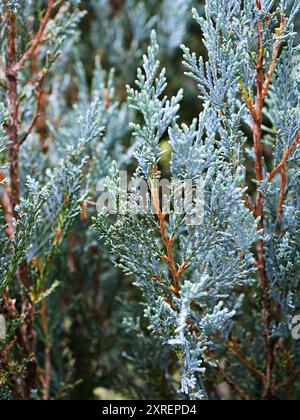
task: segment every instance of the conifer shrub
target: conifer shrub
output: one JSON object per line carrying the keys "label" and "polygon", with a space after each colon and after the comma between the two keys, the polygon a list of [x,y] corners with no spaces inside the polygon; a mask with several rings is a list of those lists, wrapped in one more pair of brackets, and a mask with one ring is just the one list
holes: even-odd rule
{"label": "conifer shrub", "polygon": [[299,91],[299,50],[296,30],[300,0],[165,0],[161,1],[69,0],[0,0],[0,8],[0,328],[0,396],[1,400],[122,399],[217,400],[298,400],[300,392],[300,355],[298,331],[300,266]]}

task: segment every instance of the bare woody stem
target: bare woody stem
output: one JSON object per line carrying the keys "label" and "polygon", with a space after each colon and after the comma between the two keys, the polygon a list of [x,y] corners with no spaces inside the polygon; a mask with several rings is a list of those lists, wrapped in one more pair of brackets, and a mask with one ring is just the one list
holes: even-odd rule
{"label": "bare woody stem", "polygon": [[153,206],[156,214],[159,221],[159,228],[162,241],[164,245],[166,251],[166,255],[161,258],[168,264],[171,275],[172,276],[173,284],[172,292],[178,297],[180,297],[180,291],[181,287],[180,280],[182,276],[188,265],[188,264],[185,260],[179,268],[176,267],[175,257],[173,249],[174,243],[174,239],[169,237],[167,233],[166,224],[166,215],[162,211],[160,207],[159,191],[156,184],[156,180],[154,180],[151,185],[152,201]]}
{"label": "bare woody stem", "polygon": [[253,214],[255,218],[257,217],[256,210],[255,206],[252,204],[251,199],[247,196],[249,195],[245,194],[242,197],[242,199],[244,202],[246,206]]}
{"label": "bare woody stem", "polygon": [[249,401],[252,399],[246,393],[236,382],[234,377],[222,367],[223,366],[218,365],[218,370],[221,376],[230,387],[234,393],[240,397],[242,401]]}
{"label": "bare woody stem", "polygon": [[277,31],[276,36],[277,34],[277,39],[275,43],[275,45],[272,56],[268,72],[264,85],[263,92],[263,97],[266,98],[269,90],[274,73],[275,73],[277,61],[279,54],[281,46],[281,42],[282,42],[281,38],[284,34],[285,29],[286,25],[286,20],[285,16],[281,16],[281,22],[280,26]]}
{"label": "bare woody stem", "polygon": [[[9,113],[7,134],[10,142],[8,147],[9,161],[10,187],[10,212],[16,220],[20,217],[16,209],[20,202],[20,182],[19,159],[19,143],[18,139],[19,131],[19,110],[18,87],[17,75],[12,70],[17,60],[17,54],[16,39],[17,35],[16,20],[17,18],[16,13],[12,12],[9,7],[8,2],[6,2],[7,18],[7,24],[8,38],[7,43],[6,66],[7,92],[7,100]],[[18,274],[20,282],[27,287],[29,286],[29,273],[27,265],[25,261],[20,267]]]}
{"label": "bare woody stem", "polygon": [[19,143],[20,147],[27,139],[32,132],[38,120],[42,115],[42,102],[44,90],[43,90],[46,77],[48,75],[48,71],[49,70],[45,69],[40,76],[37,84],[36,93],[36,109],[31,121],[27,129],[23,135]]}
{"label": "bare woody stem", "polygon": [[276,385],[276,390],[283,389],[285,390],[290,388],[290,387],[295,381],[300,374],[300,367],[298,366],[299,367],[294,367],[294,368],[290,375],[281,382]]}
{"label": "bare woody stem", "polygon": [[[256,208],[257,216],[260,217],[259,230],[264,230],[264,209],[263,196],[260,190],[260,185],[263,180],[263,156],[262,133],[263,112],[264,100],[264,62],[262,42],[261,37],[263,29],[262,22],[259,17],[258,26],[258,56],[256,82],[257,89],[256,108],[256,113],[253,124],[253,135],[255,158],[255,169],[257,185],[256,204]],[[262,294],[262,300],[263,308],[262,313],[265,363],[262,399],[271,399],[272,395],[272,373],[274,361],[274,356],[271,335],[271,312],[270,289],[266,271],[265,248],[264,242],[261,238],[256,244],[257,254],[257,264],[260,286]],[[261,1],[257,0],[257,5],[259,12],[261,9]]]}
{"label": "bare woody stem", "polygon": [[299,143],[300,136],[300,132],[298,132],[294,141],[290,147],[286,150],[283,156],[282,160],[274,169],[268,176],[268,181],[269,181],[273,180],[276,175],[281,172],[281,171],[286,165],[293,152],[295,151]]}
{"label": "bare woody stem", "polygon": [[280,217],[283,211],[287,181],[287,171],[286,166],[289,158],[295,150],[299,143],[299,132],[298,132],[294,141],[290,147],[286,150],[281,161],[268,176],[268,181],[270,181],[279,173],[281,173],[281,180],[280,193],[278,210],[278,214]]}
{"label": "bare woody stem", "polygon": [[43,301],[41,307],[41,312],[42,326],[45,339],[44,359],[44,367],[43,390],[43,400],[49,400],[50,398],[51,373],[52,369],[51,356],[51,349],[49,341],[49,333],[48,329],[47,310],[46,303],[47,302]]}
{"label": "bare woody stem", "polygon": [[19,108],[18,93],[18,86],[17,77],[14,71],[12,70],[17,61],[16,36],[17,36],[16,21],[16,14],[10,10],[7,3],[7,28],[8,32],[6,62],[7,95],[8,107],[9,114],[7,134],[10,142],[9,147],[9,169],[11,185],[10,199],[11,203],[11,208],[15,218],[19,218],[15,209],[20,200],[20,189],[19,166],[19,146],[18,142],[19,124],[19,117],[18,112]]}

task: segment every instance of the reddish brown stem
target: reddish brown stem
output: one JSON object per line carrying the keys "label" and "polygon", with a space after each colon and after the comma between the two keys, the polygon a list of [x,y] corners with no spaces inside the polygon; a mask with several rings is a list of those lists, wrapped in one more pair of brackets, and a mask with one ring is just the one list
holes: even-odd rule
{"label": "reddish brown stem", "polygon": [[279,27],[277,35],[278,37],[276,41],[271,60],[267,76],[264,84],[263,93],[263,97],[266,98],[271,84],[272,79],[276,69],[277,59],[279,55],[282,40],[281,39],[284,33],[286,25],[286,20],[285,16],[282,16],[281,19],[280,27]]}
{"label": "reddish brown stem", "polygon": [[32,132],[39,118],[42,114],[42,102],[44,90],[43,89],[45,80],[47,75],[48,75],[48,71],[44,70],[41,75],[38,82],[36,90],[36,109],[28,128],[19,143],[19,146],[21,146]]}
{"label": "reddish brown stem", "polygon": [[256,210],[255,206],[252,203],[249,197],[245,194],[244,194],[242,198],[246,206],[253,214],[255,218],[257,217]]}
{"label": "reddish brown stem", "polygon": [[3,351],[0,356],[0,366],[1,370],[6,371],[10,381],[11,386],[15,396],[20,400],[25,400],[26,398],[21,387],[20,386],[19,382],[14,370],[11,367],[9,359],[9,355],[10,353],[13,349],[17,341],[17,336],[15,336],[8,345]]}
{"label": "reddish brown stem", "polygon": [[255,105],[247,90],[247,89],[242,79],[240,79],[240,83],[242,94],[242,96],[248,108],[248,109],[252,116],[255,121],[257,118],[257,112],[255,108]]}
{"label": "reddish brown stem", "polygon": [[[259,230],[264,230],[264,208],[263,197],[260,190],[260,185],[263,180],[263,156],[262,133],[263,112],[264,98],[264,62],[261,39],[263,24],[259,18],[258,25],[258,56],[256,81],[257,89],[256,108],[257,116],[254,120],[253,127],[253,136],[255,156],[255,168],[257,185],[256,204],[256,208],[257,216],[260,217]],[[265,252],[265,247],[264,242],[261,238],[257,243],[256,247],[257,251],[257,263],[260,287],[261,287],[263,307],[262,312],[263,330],[264,344],[265,362],[263,391],[262,395],[263,399],[271,399],[272,395],[272,373],[274,361],[274,357],[271,336],[271,309],[270,292],[266,269]],[[257,6],[260,11],[261,5],[260,0],[257,0]]]}
{"label": "reddish brown stem", "polygon": [[180,291],[181,287],[180,280],[183,274],[186,269],[188,264],[185,260],[179,268],[176,267],[175,257],[173,249],[174,244],[174,240],[168,236],[166,228],[166,215],[162,212],[160,207],[159,192],[157,186],[155,185],[156,181],[155,180],[152,186],[152,201],[155,212],[159,221],[160,231],[161,238],[166,250],[166,255],[161,258],[167,262],[170,271],[172,276],[173,282],[173,286],[172,290],[177,297],[180,297]]}
{"label": "reddish brown stem", "polygon": [[4,187],[3,192],[3,196],[1,200],[0,201],[3,212],[4,213],[7,225],[6,233],[8,237],[13,238],[14,234],[13,217],[13,215],[11,207],[10,192],[8,187]]}
{"label": "reddish brown stem", "polygon": [[232,337],[232,341],[227,342],[223,340],[221,342],[222,345],[227,349],[229,353],[233,356],[255,377],[260,381],[263,381],[263,374],[252,364],[251,360],[250,360],[242,354],[241,350],[236,337]]}
{"label": "reddish brown stem", "polygon": [[49,400],[50,398],[51,373],[52,369],[51,358],[51,349],[49,344],[48,329],[48,325],[46,307],[46,303],[47,302],[43,301],[41,306],[41,310],[42,326],[45,338],[45,342],[44,357],[45,358],[44,365],[44,370],[43,393],[43,400]]}
{"label": "reddish brown stem", "polygon": [[16,14],[9,9],[7,4],[7,28],[8,32],[7,39],[6,69],[7,89],[7,93],[8,109],[9,113],[7,134],[10,141],[9,148],[9,170],[11,186],[10,198],[12,210],[15,218],[18,218],[18,213],[14,210],[19,203],[20,199],[19,157],[19,146],[18,142],[19,122],[18,110],[19,106],[18,95],[18,86],[17,77],[14,71],[12,70],[16,63],[17,59],[16,38],[17,34],[16,23]]}
{"label": "reddish brown stem", "polygon": [[287,171],[286,166],[289,158],[298,145],[299,141],[299,133],[298,133],[292,145],[288,148],[284,154],[283,158],[279,165],[272,171],[272,173],[268,175],[268,181],[271,181],[280,171],[281,173],[281,180],[280,193],[278,211],[278,215],[281,215],[283,211],[284,202],[285,198],[285,194],[287,182]]}
{"label": "reddish brown stem", "polygon": [[[19,131],[19,111],[18,88],[18,84],[17,77],[14,71],[12,70],[15,65],[17,58],[17,51],[16,42],[17,32],[16,21],[17,17],[15,13],[10,10],[8,4],[6,4],[7,10],[7,25],[8,34],[6,60],[7,97],[9,115],[7,132],[10,143],[8,148],[9,152],[9,163],[10,185],[10,205],[11,211],[15,219],[19,219],[19,215],[16,209],[20,202],[20,183],[19,160],[19,143],[18,139]],[[18,276],[22,284],[28,287],[29,283],[28,278],[28,271],[27,264],[25,261],[19,269]]]}
{"label": "reddish brown stem", "polygon": [[29,49],[25,52],[23,56],[20,60],[19,62],[15,62],[12,68],[12,70],[15,74],[19,72],[25,65],[29,59],[33,56],[40,45],[42,43],[42,39],[47,25],[51,17],[51,14],[53,10],[55,2],[55,0],[48,0],[48,6],[45,14],[44,17],[40,23],[39,29],[35,36],[33,38],[30,45]]}
{"label": "reddish brown stem", "polygon": [[183,265],[177,270],[175,262],[175,258],[173,248],[173,242],[168,236],[166,231],[165,216],[159,209],[157,216],[159,220],[160,226],[160,232],[162,240],[166,250],[167,256],[164,257],[164,260],[168,263],[169,267],[173,280],[173,290],[176,295],[180,297],[180,280],[181,276],[185,270],[186,264]]}
{"label": "reddish brown stem", "polygon": [[299,143],[299,139],[300,133],[298,132],[294,141],[290,147],[288,148],[284,154],[282,161],[280,162],[268,176],[268,181],[271,181],[286,165],[288,161],[288,160],[292,154],[296,149]]}
{"label": "reddish brown stem", "polygon": [[234,393],[240,397],[242,401],[247,401],[251,400],[250,396],[248,396],[244,390],[237,384],[233,376],[228,372],[226,372],[224,368],[219,365],[218,368],[220,374],[225,381],[230,387]]}

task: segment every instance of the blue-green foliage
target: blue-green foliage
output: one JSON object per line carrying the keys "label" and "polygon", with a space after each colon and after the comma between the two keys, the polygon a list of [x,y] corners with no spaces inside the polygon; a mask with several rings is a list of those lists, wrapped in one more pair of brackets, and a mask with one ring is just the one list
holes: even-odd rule
{"label": "blue-green foliage", "polygon": [[[20,142],[36,111],[36,89],[40,76],[50,72],[45,82],[42,115],[19,151],[21,198],[14,215],[9,209],[9,142],[7,130],[7,88],[2,63],[6,63],[7,34],[4,1],[0,5],[0,188],[0,304],[8,322],[8,336],[0,345],[0,398],[44,398],[48,350],[51,357],[50,397],[57,400],[71,396],[95,398],[102,388],[119,391],[123,397],[142,399],[178,398],[195,400],[224,398],[224,381],[231,386],[234,399],[257,399],[261,398],[265,371],[261,293],[259,284],[256,243],[264,241],[271,310],[270,334],[275,358],[272,376],[274,399],[299,398],[300,384],[295,373],[300,362],[300,346],[291,337],[292,318],[300,307],[300,204],[299,145],[292,146],[299,131],[299,47],[295,46],[294,21],[300,7],[299,0],[262,0],[259,12],[255,0],[207,0],[204,11],[196,0],[174,0],[152,1],[69,0],[52,14],[33,64],[27,64],[18,75]],[[257,94],[257,31],[259,20],[262,25],[261,41],[265,75],[272,68],[275,46],[280,43],[278,58],[264,104],[263,127],[263,182],[254,181],[253,118],[248,106]],[[17,13],[18,59],[30,44],[30,32],[36,32],[46,2],[31,1],[9,1],[10,12]],[[179,201],[187,206],[180,215],[172,204],[169,214],[157,208],[157,184],[166,174],[174,184],[169,197],[175,202],[184,181],[190,181],[193,192],[201,193],[191,205],[188,194]],[[186,39],[187,30],[196,32],[195,46],[202,39],[207,53],[200,57],[183,45],[183,63],[166,70],[160,63],[177,59],[178,48]],[[291,146],[292,150],[286,163],[287,179],[282,212],[277,211],[282,184],[280,173],[269,181],[268,173],[279,164]],[[96,217],[96,203],[102,186],[116,204],[114,216],[104,212]],[[19,334],[33,327],[37,338],[36,354],[26,352]],[[124,192],[120,187],[120,169],[132,173],[130,204],[122,202]],[[38,361],[40,380],[23,390],[29,367],[34,358]],[[255,212],[257,191],[261,192],[264,205],[263,218]],[[149,186],[141,212],[140,181]],[[29,285],[20,281],[20,271],[27,262]],[[198,91],[200,115],[194,112]],[[280,16],[285,16],[284,30],[280,25]],[[80,44],[80,24],[85,45]],[[142,60],[135,82],[136,66]],[[84,20],[85,8],[92,13]],[[33,307],[34,320],[27,317]]]}
{"label": "blue-green foliage", "polygon": [[145,123],[143,127],[133,123],[134,135],[137,139],[136,157],[139,163],[139,168],[146,178],[150,176],[151,168],[157,166],[159,162],[161,153],[160,148],[160,142],[163,136],[172,122],[175,122],[175,118],[179,108],[179,103],[182,98],[182,91],[179,91],[177,95],[169,100],[166,96],[162,97],[167,86],[165,72],[163,68],[158,77],[158,71],[160,64],[158,60],[158,47],[156,39],[156,34],[152,31],[151,40],[151,46],[148,50],[148,56],[144,56],[144,61],[143,70],[139,69],[138,71],[136,84],[139,90],[137,91],[128,87],[128,101],[132,109],[141,113]]}
{"label": "blue-green foliage", "polygon": [[[161,243],[157,241],[158,229],[156,217],[150,213],[142,217],[129,214],[121,217],[116,224],[109,226],[104,223],[102,216],[95,224],[119,260],[118,264],[128,274],[133,274],[136,282],[143,292],[147,305],[145,312],[152,333],[160,336],[163,344],[173,346],[182,365],[182,382],[180,393],[192,399],[203,398],[205,394],[202,384],[202,374],[205,370],[204,362],[214,363],[205,354],[208,345],[213,343],[213,335],[223,330],[229,319],[235,315],[233,293],[234,286],[247,284],[253,275],[251,246],[259,237],[255,220],[241,200],[242,190],[239,186],[244,180],[243,171],[234,172],[226,162],[222,145],[216,138],[216,132],[210,132],[210,125],[215,123],[216,115],[208,106],[200,117],[199,128],[196,122],[189,128],[185,126],[179,127],[176,122],[181,94],[169,101],[161,95],[166,85],[165,70],[158,74],[157,47],[155,34],[153,32],[151,45],[144,61],[144,72],[139,69],[137,85],[140,91],[129,90],[129,103],[143,115],[144,125],[133,126],[138,142],[136,154],[139,165],[136,176],[141,176],[148,181],[153,167],[158,165],[161,156],[160,140],[168,127],[173,150],[172,159],[172,174],[183,179],[204,178],[205,202],[204,223],[198,227],[188,226],[184,217],[171,213],[169,220],[168,235],[176,239],[176,254],[178,258],[178,266],[184,261],[188,261],[188,268],[183,277],[180,297],[171,297],[170,293],[172,282],[169,272],[161,262],[161,258],[164,253]],[[185,159],[187,153],[198,157],[194,165]],[[205,139],[204,131],[210,135]],[[239,148],[238,140],[235,148]]]}

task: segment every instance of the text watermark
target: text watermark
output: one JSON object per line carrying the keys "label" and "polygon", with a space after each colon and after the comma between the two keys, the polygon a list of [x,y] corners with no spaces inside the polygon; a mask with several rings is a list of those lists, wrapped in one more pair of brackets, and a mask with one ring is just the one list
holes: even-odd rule
{"label": "text watermark", "polygon": [[107,178],[99,182],[97,186],[97,191],[100,195],[97,201],[97,210],[99,214],[138,214],[143,215],[151,213],[158,214],[161,212],[167,215],[169,214],[184,215],[186,224],[193,226],[202,224],[204,217],[204,183],[202,179],[194,180],[182,180],[154,179],[146,180],[142,178],[136,178],[129,180],[128,173],[120,170],[117,181]]}

